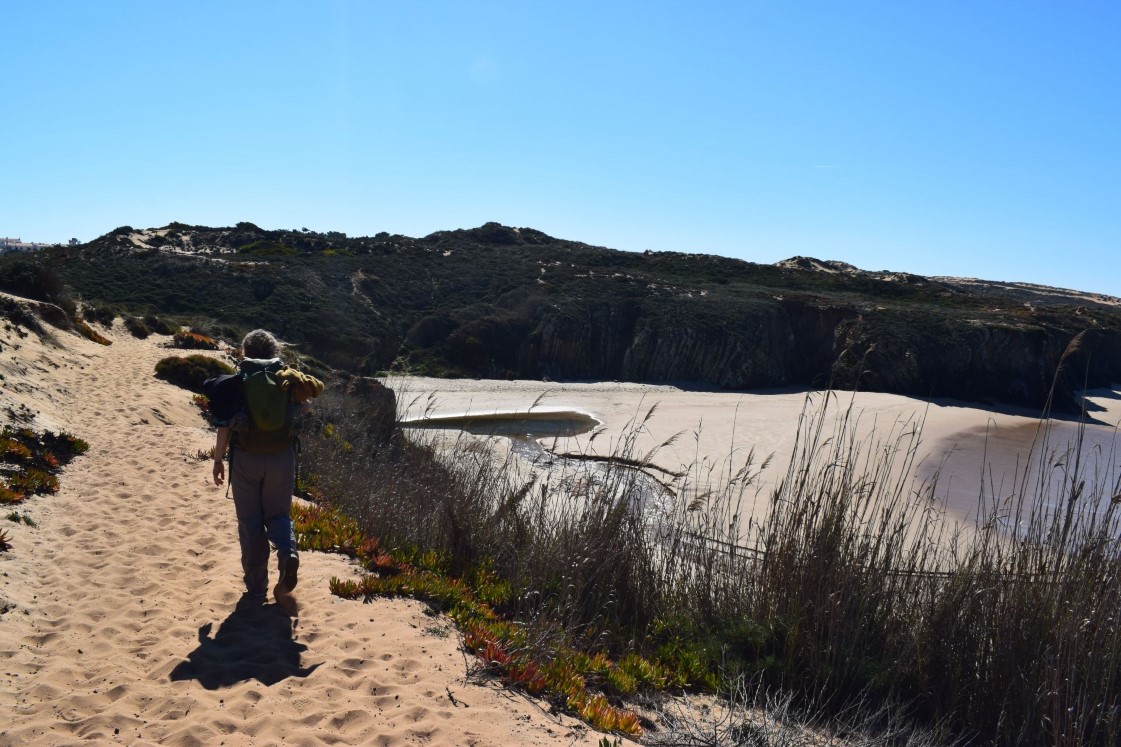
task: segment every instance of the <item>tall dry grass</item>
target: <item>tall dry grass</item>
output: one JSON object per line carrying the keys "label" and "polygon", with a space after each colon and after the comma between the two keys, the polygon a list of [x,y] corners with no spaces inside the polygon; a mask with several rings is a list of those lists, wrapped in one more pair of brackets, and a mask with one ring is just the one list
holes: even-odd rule
{"label": "tall dry grass", "polygon": [[1121,545],[1111,455],[1085,454],[1082,440],[1057,448],[1048,442],[1048,423],[1042,423],[1036,458],[1025,463],[1007,496],[980,486],[977,525],[954,534],[937,500],[937,480],[916,485],[912,479],[920,432],[917,424],[905,426],[885,440],[860,442],[848,408],[828,431],[823,411],[807,413],[787,474],[772,495],[772,511],[757,535],[767,554],[755,571],[749,618],[769,621],[783,685],[822,695],[825,707],[842,707],[858,695],[908,704],[917,719],[991,744],[1117,745],[1121,736],[1121,631]]}
{"label": "tall dry grass", "polygon": [[792,693],[796,701],[843,720],[856,706],[868,712],[862,723],[874,729],[877,712],[894,714],[883,729],[897,729],[899,714],[942,739],[1001,745],[1113,745],[1121,743],[1121,523],[1110,455],[1089,451],[1081,440],[1058,449],[1050,443],[1045,421],[1033,457],[1019,466],[1013,486],[979,485],[975,526],[955,531],[938,501],[938,480],[915,481],[922,421],[894,425],[877,437],[858,438],[858,413],[829,394],[808,398],[784,477],[770,492],[767,517],[741,536],[739,514],[754,493],[759,464],[754,454],[721,463],[698,462],[680,475],[653,471],[653,453],[637,449],[650,413],[634,421],[610,450],[617,458],[604,464],[562,459],[547,470],[528,470],[472,437],[443,442],[434,434],[408,436],[391,445],[375,446],[358,403],[336,396],[321,403],[319,436],[305,438],[305,461],[323,491],[384,542],[436,554],[450,574],[467,574],[482,566],[510,584],[503,611],[524,620],[547,621],[589,650],[637,650],[735,677],[756,676],[766,690]]}

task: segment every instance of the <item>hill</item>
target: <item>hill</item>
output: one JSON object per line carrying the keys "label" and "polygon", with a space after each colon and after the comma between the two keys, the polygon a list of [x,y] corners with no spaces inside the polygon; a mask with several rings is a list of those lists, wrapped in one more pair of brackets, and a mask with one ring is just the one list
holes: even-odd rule
{"label": "hill", "polygon": [[495,224],[415,238],[385,234],[351,238],[337,232],[269,231],[248,223],[217,229],[175,223],[159,229],[120,228],[85,245],[54,248],[40,255],[85,300],[185,318],[232,335],[254,326],[270,327],[333,367],[365,373],[394,368],[429,374],[498,378],[605,379],[684,382],[732,389],[826,385],[1040,407],[1046,402],[1060,360],[1076,334],[1088,332],[1057,382],[1056,408],[1076,411],[1080,386],[1106,386],[1121,379],[1121,300],[1030,285],[864,271],[843,263],[796,257],[772,266],[701,254],[624,252],[555,238],[538,231]]}

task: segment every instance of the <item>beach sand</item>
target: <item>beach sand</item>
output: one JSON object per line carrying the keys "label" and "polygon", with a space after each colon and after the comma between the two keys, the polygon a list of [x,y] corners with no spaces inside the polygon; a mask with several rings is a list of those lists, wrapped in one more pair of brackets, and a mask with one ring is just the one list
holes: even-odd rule
{"label": "beach sand", "polygon": [[174,352],[158,346],[168,338],[133,339],[117,327],[108,348],[57,330],[58,347],[0,329],[0,412],[23,405],[37,412],[35,427],[67,430],[91,443],[90,451],[65,468],[58,495],[32,498],[15,509],[34,520],[34,527],[0,518],[14,545],[0,559],[0,745],[99,743],[184,745],[430,744],[435,745],[597,745],[602,736],[572,718],[550,714],[544,705],[493,684],[465,678],[475,661],[461,651],[459,635],[445,618],[430,615],[423,604],[408,600],[343,601],[328,594],[328,578],[354,576],[354,568],[339,556],[304,553],[298,589],[287,603],[240,609],[241,577],[233,505],[211,482],[211,462],[197,458],[213,441],[186,392],[152,377],[155,361]]}
{"label": "beach sand", "polygon": [[[612,454],[628,430],[645,420],[634,451],[642,455],[677,436],[668,446],[654,450],[653,464],[674,472],[705,461],[719,465],[726,461],[738,468],[754,448],[756,464],[773,455],[770,466],[759,475],[754,504],[743,511],[744,522],[765,514],[768,492],[783,475],[794,447],[802,411],[819,409],[826,395],[796,390],[733,392],[663,385],[614,382],[556,382],[443,379],[398,376],[387,378],[408,418],[534,411],[573,411],[589,415],[603,423],[594,441],[589,433],[571,437],[538,439],[549,451]],[[857,434],[865,441],[889,442],[917,425],[920,429],[915,475],[920,481],[940,472],[935,496],[946,504],[950,520],[968,522],[975,515],[982,478],[997,496],[1008,495],[1024,456],[1030,453],[1040,424],[1039,413],[1021,408],[989,408],[951,400],[929,400],[883,393],[839,393],[830,399],[827,412],[832,418],[852,404]],[[1102,472],[1116,481],[1119,470],[1115,459],[1109,467],[1110,450],[1121,446],[1116,430],[1121,417],[1121,399],[1116,391],[1101,390],[1089,398],[1100,410],[1091,413],[1097,422],[1086,427],[1087,454],[1102,461]],[[1076,437],[1077,423],[1061,420],[1050,425],[1049,448],[1064,446]]]}

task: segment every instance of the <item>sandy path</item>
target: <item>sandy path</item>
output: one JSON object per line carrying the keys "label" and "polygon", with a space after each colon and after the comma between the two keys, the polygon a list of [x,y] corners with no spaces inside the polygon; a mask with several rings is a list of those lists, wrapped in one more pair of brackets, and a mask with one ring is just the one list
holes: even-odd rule
{"label": "sandy path", "polygon": [[494,686],[469,684],[457,634],[444,619],[427,615],[423,604],[407,601],[346,602],[328,595],[328,578],[353,572],[342,558],[306,553],[294,605],[237,610],[241,586],[233,505],[209,482],[210,464],[192,456],[212,443],[185,392],[152,378],[154,362],[169,352],[118,332],[108,349],[59,332],[65,350],[42,345],[32,337],[22,340],[0,331],[1,406],[24,402],[39,412],[39,423],[64,428],[90,442],[91,450],[65,470],[59,495],[35,498],[19,507],[37,523],[36,528],[1,520],[16,545],[0,562],[0,690],[0,744],[71,744],[77,742],[186,745],[317,744],[597,744],[601,736],[571,719],[548,715],[536,704]]}

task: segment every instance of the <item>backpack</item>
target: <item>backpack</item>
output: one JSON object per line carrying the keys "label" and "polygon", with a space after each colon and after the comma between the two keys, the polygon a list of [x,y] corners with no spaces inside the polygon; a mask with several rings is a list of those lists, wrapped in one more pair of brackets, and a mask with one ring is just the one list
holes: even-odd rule
{"label": "backpack", "polygon": [[242,378],[240,374],[235,373],[208,378],[203,385],[203,392],[208,400],[208,413],[212,425],[223,427],[228,426],[233,418],[239,413],[245,410],[242,392]]}
{"label": "backpack", "polygon": [[250,453],[263,454],[278,453],[294,446],[298,412],[286,390],[281,387],[278,374],[285,366],[279,359],[262,360],[246,359],[239,364],[238,373],[214,377],[204,382],[203,389],[209,400],[209,411],[214,425],[234,428],[236,447]]}
{"label": "backpack", "polygon": [[239,369],[243,377],[242,390],[246,412],[250,416],[251,430],[266,431],[275,431],[287,427],[289,397],[287,392],[281,388],[277,374],[284,366],[279,360],[261,361],[247,359],[241,362]]}
{"label": "backpack", "polygon": [[284,365],[279,359],[264,360],[244,359],[239,366],[242,399],[249,427],[235,431],[237,447],[251,453],[263,454],[276,453],[292,448],[295,437],[293,422],[295,413],[288,392],[281,388],[277,375]]}

